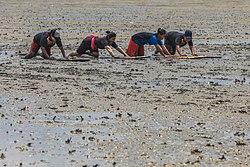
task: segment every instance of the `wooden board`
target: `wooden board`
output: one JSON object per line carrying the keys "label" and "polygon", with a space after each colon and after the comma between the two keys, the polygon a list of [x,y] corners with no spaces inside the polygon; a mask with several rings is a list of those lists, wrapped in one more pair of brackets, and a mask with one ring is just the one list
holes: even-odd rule
{"label": "wooden board", "polygon": [[222,58],[222,56],[176,56],[176,58],[181,59],[198,59],[211,58]]}
{"label": "wooden board", "polygon": [[116,58],[117,59],[128,60],[132,60],[130,59],[135,60],[133,59],[137,60],[140,59],[138,60],[143,59],[149,58],[152,56],[135,56],[137,57],[124,58],[126,57]]}
{"label": "wooden board", "polygon": [[[172,59],[199,59],[214,58],[222,58],[222,56],[209,56],[203,55],[201,56],[170,56],[167,58]],[[161,55],[157,54],[153,54],[153,55],[159,57],[163,57]]]}
{"label": "wooden board", "polygon": [[[36,60],[41,60],[56,61],[62,61],[77,62],[84,62],[92,60],[88,58],[83,58],[69,59],[60,58],[56,59],[46,59],[34,57],[35,58],[30,59],[26,59],[27,60],[33,60],[31,59]],[[25,59],[23,56],[22,55],[21,59]]]}
{"label": "wooden board", "polygon": [[[89,58],[76,58],[76,59],[54,59],[54,60],[56,60],[56,61],[73,61],[73,62],[86,62],[86,61],[90,61],[90,59]],[[53,60],[53,59],[52,60]]]}
{"label": "wooden board", "polygon": [[127,58],[122,56],[118,58],[114,58],[110,56],[101,56],[97,57],[83,56],[79,56],[82,58],[97,59],[106,59],[121,60],[139,60],[149,58],[153,56],[143,56],[131,57]]}

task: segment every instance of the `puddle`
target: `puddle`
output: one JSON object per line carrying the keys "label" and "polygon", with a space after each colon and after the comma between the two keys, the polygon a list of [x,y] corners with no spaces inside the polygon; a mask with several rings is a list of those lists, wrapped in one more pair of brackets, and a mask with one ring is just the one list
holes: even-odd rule
{"label": "puddle", "polygon": [[149,80],[137,81],[135,84],[135,86],[139,86],[146,89],[149,88],[155,88],[159,87],[160,90],[163,87],[161,86],[176,85],[182,82],[177,78],[159,78],[159,79],[148,81]]}
{"label": "puddle", "polygon": [[227,45],[227,44],[229,45],[248,44],[250,43],[250,40],[249,39],[233,40],[222,40],[216,39],[216,40],[214,39],[210,40],[206,40],[198,39],[200,40],[195,40],[195,43],[198,44],[204,44],[219,45]]}
{"label": "puddle", "polygon": [[[105,152],[95,151],[95,148],[102,147],[99,145],[106,145],[108,148],[108,143],[112,141],[124,141],[128,138],[126,135],[119,133],[119,126],[115,126],[119,123],[119,119],[130,119],[126,113],[123,113],[121,118],[116,115],[119,113],[95,112],[85,112],[87,113],[71,114],[56,114],[56,117],[52,116],[35,116],[33,120],[28,121],[24,120],[20,116],[19,119],[22,120],[22,124],[15,123],[14,118],[8,119],[9,123],[0,126],[5,130],[0,133],[0,138],[3,139],[0,151],[4,151],[8,164],[16,164],[16,162],[21,162],[25,166],[31,165],[40,166],[45,166],[49,162],[51,166],[58,166],[62,161],[70,166],[71,166],[75,159],[75,163],[83,162],[89,165],[93,165],[98,164],[105,167],[106,162],[101,157],[105,156]],[[138,112],[132,112],[133,116],[130,118],[136,118],[144,114]],[[13,125],[8,124],[14,121]],[[79,115],[84,119],[82,121]]]}
{"label": "puddle", "polygon": [[243,84],[250,84],[250,80],[249,78],[245,78],[245,80],[243,76],[242,78],[238,79],[221,78],[196,78],[192,79],[192,82],[199,83],[215,84],[216,85],[228,85]]}
{"label": "puddle", "polygon": [[[108,134],[112,131],[116,131],[118,130],[116,126],[114,125],[119,124],[119,123],[121,119],[126,119],[130,120],[131,119],[135,119],[143,117],[144,114],[140,112],[128,112],[133,115],[129,117],[127,113],[116,113],[102,112],[104,113],[98,112],[83,112],[85,113],[72,114],[68,114],[62,113],[62,115],[59,114],[42,116],[34,116],[32,122],[33,125],[43,124],[45,127],[40,127],[41,133],[39,134],[46,134],[48,126],[49,127],[54,127],[49,129],[55,132],[52,133],[59,133],[63,134],[71,132],[73,134],[86,134],[89,136],[94,135],[88,132],[94,131],[92,132],[98,132],[98,134],[95,134],[99,140],[108,140],[112,138]],[[122,140],[125,138],[124,137],[117,135],[115,136],[116,140]],[[74,131],[75,129],[79,129],[81,131]]]}
{"label": "puddle", "polygon": [[106,113],[94,112],[83,112],[85,113],[73,114],[64,114],[62,115],[56,114],[56,118],[55,116],[40,116],[35,118],[35,120],[44,121],[52,121],[69,122],[81,121],[83,122],[95,120],[99,120],[103,119],[104,120],[108,120],[115,119],[117,113],[110,113],[104,112]]}
{"label": "puddle", "polygon": [[224,78],[194,78],[193,77],[192,82],[197,83],[204,83],[216,85],[228,85],[243,84],[250,84],[250,79],[248,78],[246,78],[242,77],[238,79]]}
{"label": "puddle", "polygon": [[233,81],[231,80],[215,79],[199,79],[195,78],[197,79],[192,79],[192,82],[197,83],[205,83],[209,84],[224,85],[229,85],[233,84]]}
{"label": "puddle", "polygon": [[0,51],[0,59],[12,56],[15,56],[16,54],[16,52],[14,51]]}

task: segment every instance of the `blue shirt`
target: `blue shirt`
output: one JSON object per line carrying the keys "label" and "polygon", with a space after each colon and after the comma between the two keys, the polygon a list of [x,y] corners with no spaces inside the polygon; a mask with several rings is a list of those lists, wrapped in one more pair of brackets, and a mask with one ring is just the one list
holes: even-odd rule
{"label": "blue shirt", "polygon": [[150,45],[163,45],[163,42],[161,40],[157,39],[157,35],[152,33],[145,32],[141,32],[139,33],[138,33],[132,36],[132,39],[136,44],[141,45],[149,44]]}

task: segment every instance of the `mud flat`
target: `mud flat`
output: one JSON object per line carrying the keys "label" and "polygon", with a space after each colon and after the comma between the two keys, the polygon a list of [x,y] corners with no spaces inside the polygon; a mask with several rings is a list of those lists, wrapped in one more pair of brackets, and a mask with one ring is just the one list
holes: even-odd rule
{"label": "mud flat", "polygon": [[[249,9],[250,5],[247,0],[231,1],[206,1],[196,0],[191,2],[181,1],[176,2],[166,1],[81,1],[77,0],[69,1],[44,1],[13,0],[9,1],[0,1],[1,22],[0,29],[1,40],[0,47],[0,166],[36,166],[40,167],[71,166],[136,166],[250,166],[250,132],[249,128],[250,104],[250,81],[249,34],[250,30]],[[180,60],[174,59],[150,58],[143,60],[122,60],[102,59],[85,62],[62,62],[42,60],[23,60],[17,55],[28,50],[32,37],[35,33],[56,27],[62,28],[61,33],[66,52],[76,49],[82,38],[90,33],[104,34],[105,30],[114,30],[118,35],[118,44],[125,48],[131,35],[140,31],[155,31],[159,26],[169,30],[181,30],[190,29],[194,31],[194,42],[199,54],[213,56],[223,56],[219,59]],[[152,47],[147,47],[146,55],[151,55],[154,51]],[[53,48],[54,55],[59,56],[58,48]]]}

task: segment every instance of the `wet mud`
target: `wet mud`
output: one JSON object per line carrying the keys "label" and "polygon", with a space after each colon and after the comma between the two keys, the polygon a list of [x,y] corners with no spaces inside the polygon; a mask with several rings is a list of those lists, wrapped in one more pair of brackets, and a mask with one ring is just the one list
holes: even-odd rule
{"label": "wet mud", "polygon": [[[162,166],[250,166],[250,132],[249,128],[250,104],[250,80],[249,9],[250,5],[246,0],[232,1],[205,1],[197,0],[188,2],[183,0],[174,2],[170,1],[81,1],[77,0],[69,1],[47,1],[12,0],[0,2],[1,21],[0,64],[0,166],[47,166],[89,166],[131,166]],[[187,60],[157,58],[153,57],[142,60],[95,59],[85,62],[65,62],[42,60],[28,60],[20,59],[19,54],[27,52],[34,34],[54,27],[59,27],[65,48],[67,54],[77,48],[82,38],[90,33],[104,35],[106,30],[112,30],[118,34],[117,43],[126,49],[131,34],[142,31],[155,31],[160,27],[170,30],[180,30],[191,29],[194,33],[194,43],[199,55],[222,56],[222,59],[209,59]],[[60,57],[59,49],[55,47],[51,50],[55,57]],[[151,55],[154,51],[153,47],[146,47],[146,54]],[[108,56],[106,52],[102,50],[102,56]],[[189,53],[187,46],[183,48]]]}

